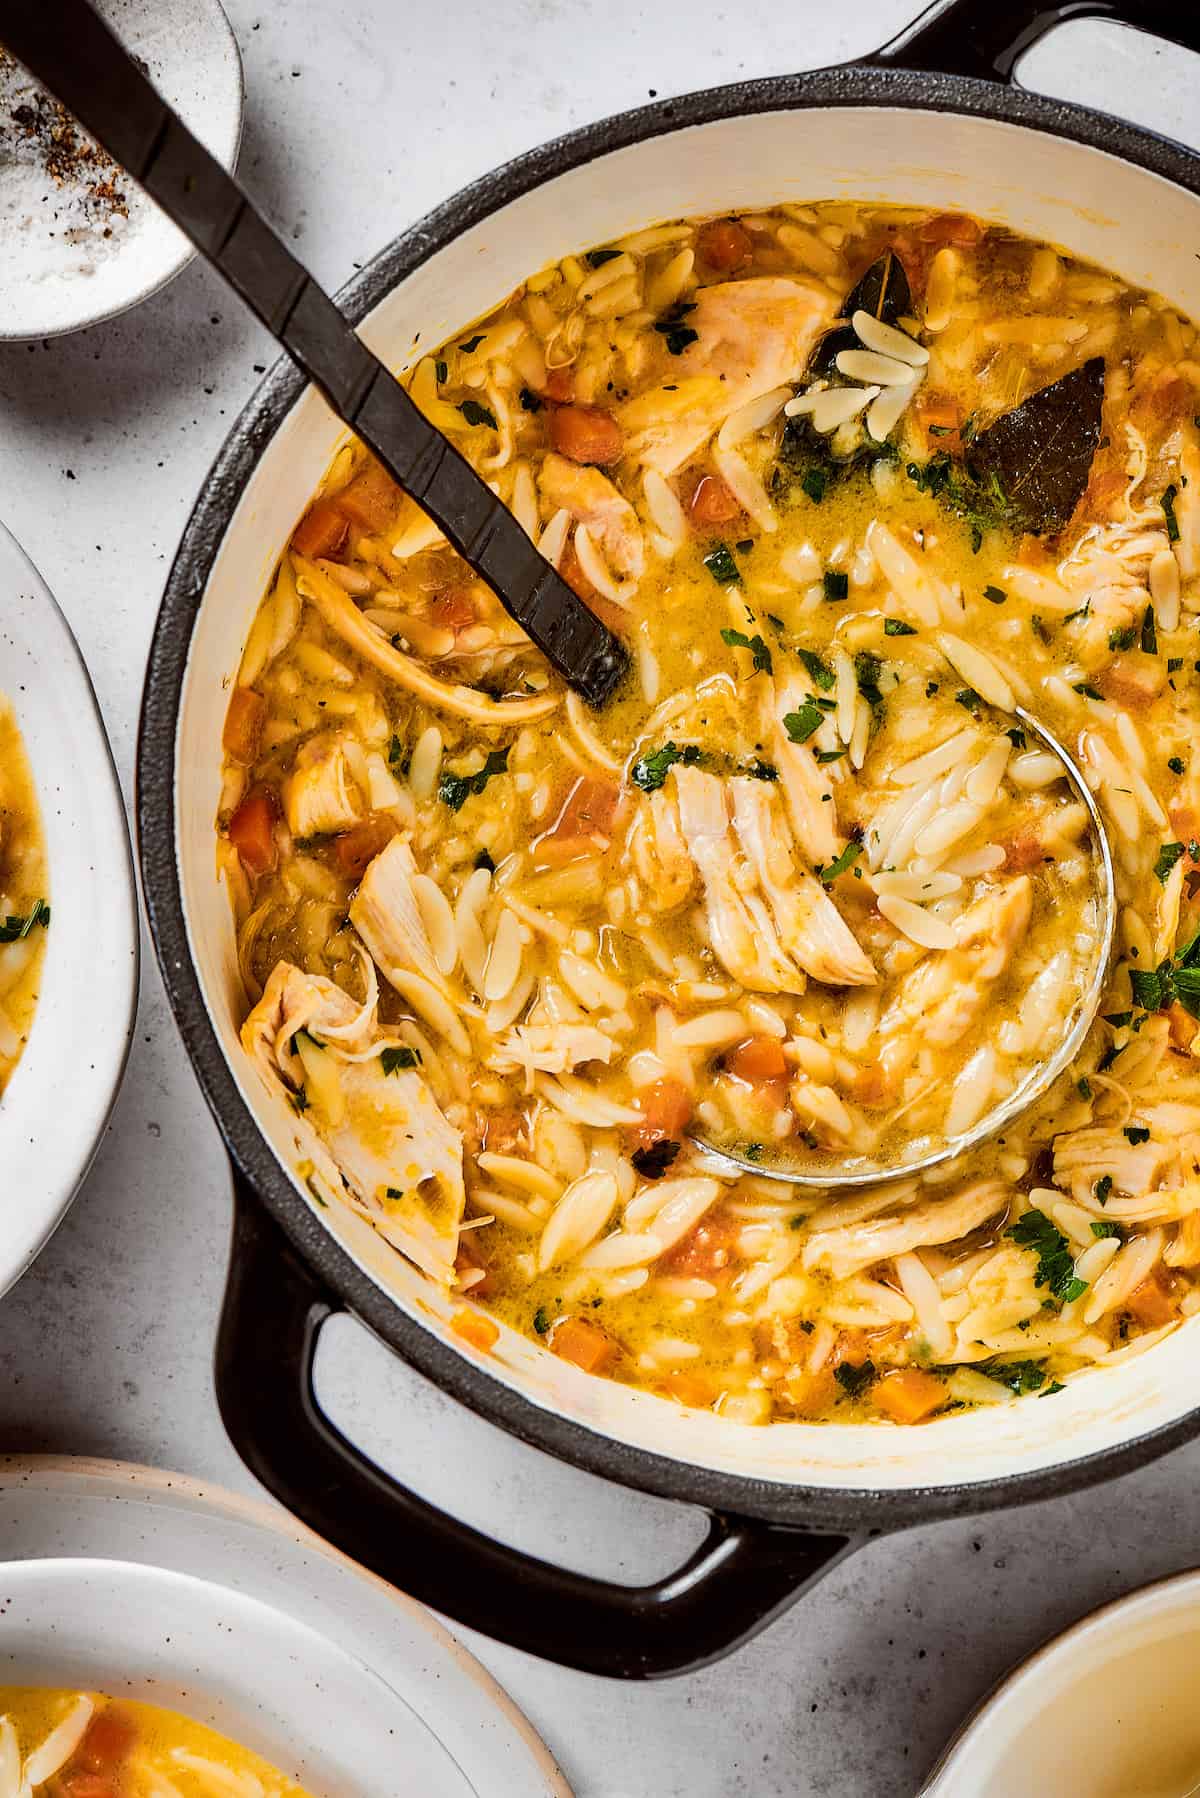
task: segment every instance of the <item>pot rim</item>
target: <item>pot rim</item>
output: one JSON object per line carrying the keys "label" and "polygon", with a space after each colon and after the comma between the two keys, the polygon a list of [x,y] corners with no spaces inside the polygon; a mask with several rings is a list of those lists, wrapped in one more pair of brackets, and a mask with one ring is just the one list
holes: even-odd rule
{"label": "pot rim", "polygon": [[[954,1485],[846,1488],[779,1482],[709,1468],[630,1445],[528,1398],[448,1343],[403,1309],[361,1268],[308,1207],[262,1133],[220,1045],[192,955],[177,860],[175,771],[177,727],[194,625],[231,517],[256,466],[308,384],[285,356],[262,379],[225,438],[186,525],[166,583],[149,653],[138,740],[135,805],[143,884],[151,932],[168,999],[199,1082],[229,1153],[267,1210],[334,1297],[415,1369],[468,1408],[532,1446],[634,1490],[775,1524],[878,1531],[1056,1497],[1135,1469],[1200,1433],[1200,1407],[1134,1438],[1051,1467]],[[873,106],[957,114],[1025,127],[1108,153],[1200,196],[1200,156],[1171,139],[1085,107],[986,80],[859,63],[703,89],[600,119],[526,151],[453,194],[400,234],[336,292],[337,304],[354,326],[431,257],[507,204],[590,160],[678,130],[766,112]]]}

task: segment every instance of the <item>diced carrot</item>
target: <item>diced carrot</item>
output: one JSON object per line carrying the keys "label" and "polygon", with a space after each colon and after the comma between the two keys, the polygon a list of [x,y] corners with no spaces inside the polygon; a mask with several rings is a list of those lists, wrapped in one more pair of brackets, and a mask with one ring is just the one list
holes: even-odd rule
{"label": "diced carrot", "polygon": [[918,228],[918,236],[923,243],[940,245],[949,244],[969,248],[978,244],[984,235],[983,228],[975,219],[960,213],[944,213],[935,216],[923,222]]}
{"label": "diced carrot", "polygon": [[714,271],[730,272],[743,266],[750,261],[753,253],[753,240],[744,226],[734,219],[712,221],[702,227],[697,235],[696,250],[699,259]]}
{"label": "diced carrot", "polygon": [[342,873],[355,880],[361,879],[371,861],[385,848],[397,831],[396,822],[384,813],[370,813],[367,817],[336,837],[334,845],[334,856],[339,869]]}
{"label": "diced carrot", "polygon": [[691,496],[689,507],[693,523],[702,528],[725,524],[737,517],[742,510],[740,503],[725,482],[715,475],[705,475],[699,481]]}
{"label": "diced carrot", "polygon": [[525,1139],[527,1120],[522,1112],[513,1108],[483,1114],[479,1128],[480,1147],[494,1153],[511,1153],[517,1150]]}
{"label": "diced carrot", "polygon": [[1143,1328],[1154,1329],[1171,1322],[1178,1316],[1177,1301],[1161,1282],[1157,1272],[1148,1276],[1127,1298],[1123,1307]]}
{"label": "diced carrot", "polygon": [[1002,842],[1005,853],[1004,870],[1012,872],[1025,872],[1043,863],[1047,858],[1046,847],[1035,837],[1027,835],[1019,835]]}
{"label": "diced carrot", "polygon": [[568,792],[558,815],[550,829],[541,836],[534,846],[534,866],[561,866],[585,856],[601,853],[607,848],[620,791],[613,783],[584,776],[576,780]]}
{"label": "diced carrot", "polygon": [[608,466],[620,460],[623,449],[623,434],[620,426],[610,413],[599,407],[579,405],[558,406],[549,416],[549,434],[553,448],[560,454],[578,463]]}
{"label": "diced carrot", "polygon": [[797,1368],[789,1371],[784,1380],[782,1390],[788,1404],[798,1417],[815,1418],[827,1413],[837,1398],[840,1390],[830,1367],[826,1366],[813,1374]]}
{"label": "diced carrot", "polygon": [[919,396],[914,408],[914,413],[932,451],[945,450],[960,451],[962,447],[960,432],[963,420],[961,409],[957,401],[949,396],[930,392]]}
{"label": "diced carrot", "polygon": [[72,1764],[80,1769],[95,1773],[105,1773],[114,1770],[132,1752],[137,1736],[137,1727],[133,1720],[116,1706],[109,1705],[92,1719]]}
{"label": "diced carrot", "polygon": [[292,545],[300,554],[310,559],[323,558],[337,559],[349,536],[349,520],[336,504],[326,499],[319,499],[307,511],[293,534]]}
{"label": "diced carrot", "polygon": [[430,620],[440,627],[456,631],[475,622],[476,615],[475,608],[470,592],[463,587],[451,587],[436,596],[430,608]]}
{"label": "diced carrot", "polygon": [[401,490],[381,464],[373,459],[334,498],[334,504],[353,525],[366,532],[375,533],[386,529],[394,520],[402,499]]}
{"label": "diced carrot", "polygon": [[734,1251],[741,1229],[739,1221],[718,1211],[707,1215],[695,1228],[661,1258],[657,1264],[660,1272],[685,1278],[699,1278],[716,1282],[729,1275]]}
{"label": "diced carrot", "polygon": [[785,1078],[788,1070],[782,1047],[778,1039],[770,1036],[750,1037],[728,1052],[724,1059],[724,1065],[729,1073],[751,1085],[759,1085]]}
{"label": "diced carrot", "polygon": [[1174,1002],[1166,1011],[1169,1022],[1169,1038],[1172,1046],[1183,1051],[1190,1050],[1200,1025],[1195,1017],[1190,1014],[1178,1002]]}
{"label": "diced carrot", "polygon": [[466,1307],[461,1307],[452,1314],[450,1322],[451,1329],[466,1342],[483,1352],[490,1350],[498,1339],[500,1330],[494,1321]]}
{"label": "diced carrot", "polygon": [[918,1423],[945,1404],[949,1396],[945,1384],[933,1375],[916,1368],[906,1368],[887,1373],[871,1387],[872,1403],[895,1423],[909,1425]]}
{"label": "diced carrot", "polygon": [[[589,610],[616,635],[621,637],[630,631],[631,621],[629,612],[617,603],[598,593],[594,590],[590,590],[585,594],[581,594]],[[575,582],[570,582],[576,591]]]}
{"label": "diced carrot", "polygon": [[574,371],[572,365],[564,365],[548,370],[543,390],[545,397],[558,404],[569,404],[574,398]]}
{"label": "diced carrot", "polygon": [[591,609],[597,609],[598,595],[585,574],[579,561],[573,543],[568,543],[559,561],[559,571],[562,578],[572,589]]}
{"label": "diced carrot", "polygon": [[642,1089],[638,1102],[642,1113],[642,1122],[635,1127],[638,1146],[649,1147],[661,1140],[679,1140],[692,1114],[693,1106],[691,1094],[681,1081],[671,1076],[652,1083]]}
{"label": "diced carrot", "polygon": [[238,686],[232,695],[226,715],[222,741],[227,754],[242,765],[251,766],[257,758],[262,729],[267,709],[266,702],[253,688]]}
{"label": "diced carrot", "polygon": [[257,877],[273,871],[277,863],[278,853],[273,830],[279,815],[279,803],[273,789],[260,784],[251,789],[231,817],[228,828],[228,835],[248,873]]}
{"label": "diced carrot", "polygon": [[618,1345],[598,1326],[582,1318],[568,1317],[555,1326],[549,1339],[552,1351],[561,1358],[592,1374],[605,1372],[615,1361],[619,1352]]}
{"label": "diced carrot", "polygon": [[1200,832],[1200,816],[1195,805],[1183,797],[1169,802],[1168,811],[1172,827],[1178,839],[1187,842],[1195,838]]}
{"label": "diced carrot", "polygon": [[893,1095],[892,1083],[882,1064],[875,1062],[861,1067],[856,1071],[852,1085],[853,1095],[857,1102],[869,1109],[881,1108],[889,1103]]}
{"label": "diced carrot", "polygon": [[712,1383],[696,1375],[677,1371],[669,1374],[659,1383],[659,1389],[664,1395],[676,1399],[679,1403],[695,1408],[710,1408],[718,1395]]}
{"label": "diced carrot", "polygon": [[102,1772],[82,1771],[60,1776],[56,1786],[65,1798],[118,1798],[118,1788],[115,1781]]}
{"label": "diced carrot", "polygon": [[1081,510],[1087,518],[1097,521],[1103,521],[1109,518],[1113,507],[1123,494],[1128,484],[1128,477],[1120,470],[1095,470],[1090,478],[1081,501]]}

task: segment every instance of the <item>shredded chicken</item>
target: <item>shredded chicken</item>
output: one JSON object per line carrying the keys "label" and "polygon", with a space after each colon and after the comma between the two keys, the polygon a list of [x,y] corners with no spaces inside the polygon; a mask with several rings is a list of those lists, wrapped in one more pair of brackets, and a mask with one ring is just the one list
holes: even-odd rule
{"label": "shredded chicken", "polygon": [[827,770],[816,762],[810,743],[795,743],[789,738],[783,718],[800,711],[808,697],[810,683],[795,675],[777,678],[767,723],[771,753],[778,769],[793,831],[802,851],[814,865],[825,865],[835,860],[841,847],[833,788]]}
{"label": "shredded chicken", "polygon": [[349,909],[350,920],[379,968],[392,985],[403,991],[403,974],[418,974],[445,997],[449,990],[429,940],[412,884],[419,871],[408,843],[397,836],[369,864]]}
{"label": "shredded chicken", "polygon": [[633,461],[669,476],[686,462],[733,411],[773,389],[800,377],[818,335],[831,320],[835,306],[828,290],[814,281],[773,275],[701,287],[686,321],[698,338],[676,357],[663,350],[663,384],[623,406],[617,414],[627,434],[626,453]]}
{"label": "shredded chicken", "polygon": [[634,582],[641,576],[644,566],[644,547],[642,531],[633,507],[599,469],[581,465],[551,452],[545,458],[539,474],[539,488],[542,496],[553,510],[564,509],[578,522],[588,526],[615,575]]}
{"label": "shredded chicken", "polygon": [[267,1085],[286,1094],[298,1108],[297,1128],[308,1137],[311,1156],[334,1192],[345,1190],[384,1237],[433,1278],[447,1284],[452,1278],[464,1205],[463,1140],[440,1110],[423,1076],[413,1068],[385,1072],[381,1052],[396,1041],[379,1030],[371,1007],[361,1008],[333,982],[281,960],[272,972],[261,1000],[242,1025],[241,1040]]}
{"label": "shredded chicken", "polygon": [[1000,1214],[1010,1202],[1010,1190],[1000,1181],[985,1181],[972,1184],[952,1196],[929,1198],[896,1215],[872,1219],[840,1228],[812,1232],[804,1246],[803,1258],[806,1268],[826,1270],[836,1279],[847,1278],[873,1264],[916,1249],[955,1241]]}
{"label": "shredded chicken", "polygon": [[294,837],[303,838],[318,834],[344,831],[362,819],[366,809],[363,793],[353,775],[346,740],[335,733],[320,733],[303,744],[296,754],[292,771],[283,786],[283,799],[288,826]]}

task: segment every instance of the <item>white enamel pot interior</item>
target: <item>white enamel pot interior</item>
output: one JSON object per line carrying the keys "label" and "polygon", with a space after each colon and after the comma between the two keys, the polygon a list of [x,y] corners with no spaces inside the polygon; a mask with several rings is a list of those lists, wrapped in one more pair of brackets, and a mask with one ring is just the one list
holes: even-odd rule
{"label": "white enamel pot interior", "polygon": [[[514,1433],[608,1477],[708,1507],[722,1528],[740,1520],[837,1532],[879,1528],[1044,1496],[1132,1466],[1193,1433],[1195,1320],[1140,1358],[1077,1378],[1052,1398],[949,1416],[910,1431],[894,1426],[737,1425],[578,1371],[507,1328],[491,1354],[479,1356],[448,1330],[449,1301],[348,1210],[316,1208],[296,1170],[299,1153],[290,1108],[266,1093],[237,1042],[243,1006],[229,906],[215,875],[213,825],[220,788],[221,729],[228,694],[259,599],[295,523],[343,435],[322,401],[287,369],[276,369],[235,429],[198,504],[172,573],[151,658],[143,716],[139,803],[144,878],[153,931],[176,1016],[235,1160],[316,1286],[293,1305],[297,1341],[319,1323],[322,1303],[348,1305],[428,1377]],[[423,221],[362,273],[341,298],[372,348],[398,370],[494,306],[530,273],[555,259],[659,220],[831,198],[961,209],[1057,244],[1200,314],[1200,166],[1187,152],[1116,123],[979,81],[854,68],[697,96],[598,125],[500,171]],[[248,1406],[231,1422],[232,1356],[252,1347],[230,1313],[248,1309],[254,1282],[238,1266],[253,1255],[253,1220],[236,1246],[217,1374],[226,1419],[250,1465],[306,1520],[455,1617],[591,1670],[637,1674],[675,1670],[668,1657],[586,1654],[569,1625],[570,1608],[587,1595],[563,1589],[557,1641],[548,1649],[509,1615],[495,1619],[462,1588],[452,1597],[425,1576],[434,1551],[403,1561],[333,1523],[299,1454],[284,1479],[271,1452],[257,1452]],[[389,1534],[379,1476],[361,1479],[360,1499],[379,1506],[377,1540]],[[720,1651],[747,1629],[732,1623],[697,1646],[693,1659]],[[286,1285],[283,1239],[257,1262]],[[717,1531],[711,1555],[725,1558],[729,1602],[736,1554]],[[756,1600],[759,1623],[785,1598]],[[297,1419],[313,1415],[308,1396],[295,1405]],[[790,1576],[793,1589],[815,1573],[811,1566]],[[453,1551],[484,1553],[479,1537]],[[827,1536],[817,1564],[837,1551]]]}
{"label": "white enamel pot interior", "polygon": [[247,1594],[189,1575],[137,1563],[96,1559],[37,1559],[0,1563],[4,1604],[0,1622],[0,1683],[88,1689],[178,1710],[263,1756],[317,1798],[393,1798],[401,1791],[470,1795],[475,1791],[434,1736],[392,1687],[351,1654],[308,1625]]}

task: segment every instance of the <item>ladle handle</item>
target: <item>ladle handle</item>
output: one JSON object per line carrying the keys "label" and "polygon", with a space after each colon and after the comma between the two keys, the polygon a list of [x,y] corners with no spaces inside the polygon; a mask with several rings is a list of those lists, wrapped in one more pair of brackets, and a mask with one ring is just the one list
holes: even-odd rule
{"label": "ladle handle", "polygon": [[629,663],[626,649],[562,579],[470,464],[426,418],[249,200],[239,185],[183,124],[86,0],[5,0],[2,29],[6,47],[71,110],[106,151],[123,166],[231,285],[343,420],[373,450],[407,494],[418,502],[568,682],[590,703],[600,705],[610,696]]}

